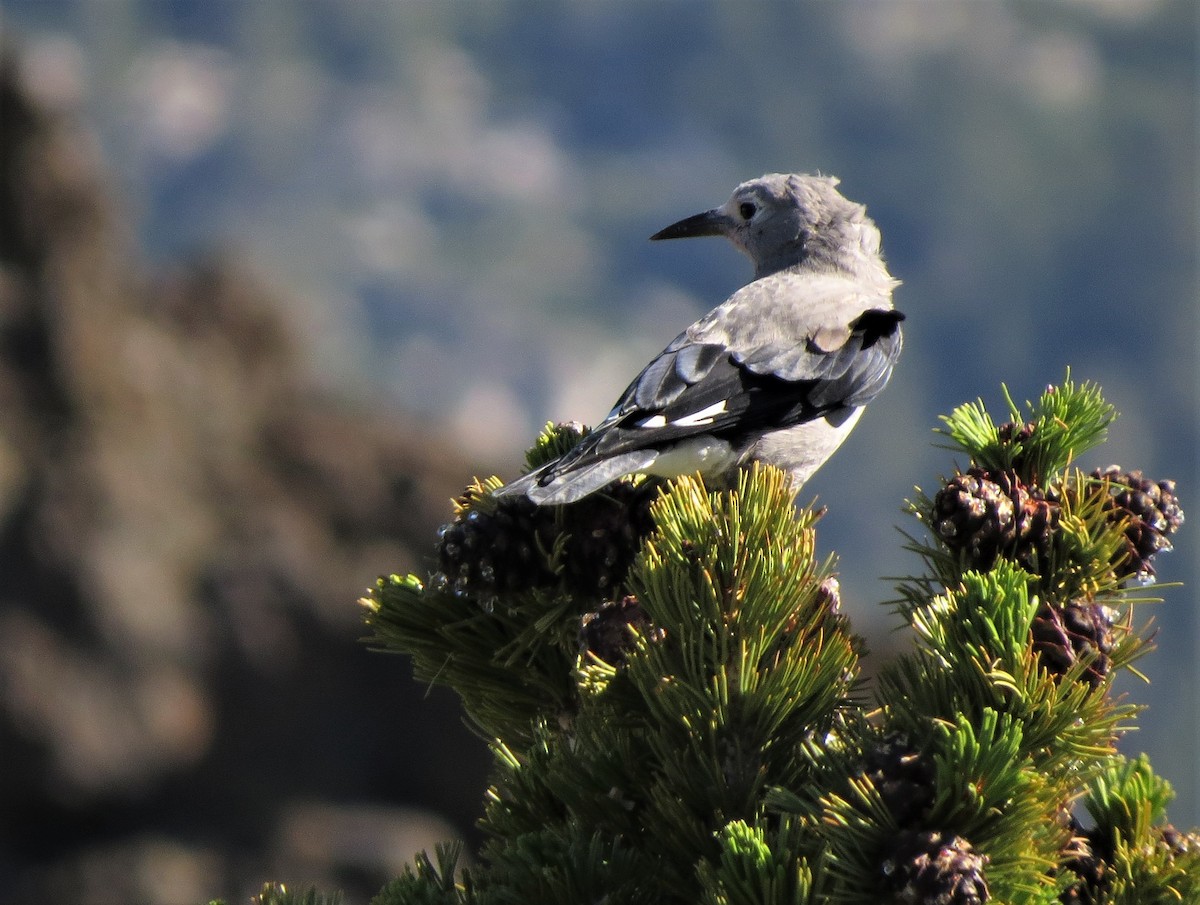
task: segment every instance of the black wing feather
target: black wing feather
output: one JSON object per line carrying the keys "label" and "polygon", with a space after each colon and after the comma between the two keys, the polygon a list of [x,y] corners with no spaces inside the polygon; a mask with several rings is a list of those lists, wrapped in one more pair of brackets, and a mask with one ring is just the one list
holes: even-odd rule
{"label": "black wing feather", "polygon": [[[686,334],[678,338],[632,382],[605,421],[563,460],[562,465],[576,464],[592,457],[610,456],[648,445],[661,446],[699,434],[726,435],[771,430],[813,419],[838,408],[865,405],[884,389],[903,342],[898,325],[905,315],[890,309],[870,309],[852,323],[849,339],[837,349],[824,351],[810,341],[801,348],[786,350],[776,347],[736,356],[721,344],[687,342]],[[773,372],[757,373],[750,364],[777,360],[783,372],[813,375],[799,380],[786,380]],[[676,423],[725,401],[725,410],[697,422]],[[643,427],[652,418],[666,423]]]}

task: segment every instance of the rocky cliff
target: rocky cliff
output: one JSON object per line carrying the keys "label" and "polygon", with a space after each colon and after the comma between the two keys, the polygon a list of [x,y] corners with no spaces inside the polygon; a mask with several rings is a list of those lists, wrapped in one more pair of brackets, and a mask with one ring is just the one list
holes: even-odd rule
{"label": "rocky cliff", "polygon": [[[483,783],[483,749],[458,723],[456,703],[438,695],[427,702],[400,661],[368,653],[362,645],[355,596],[381,572],[418,568],[470,467],[414,420],[353,405],[320,388],[288,323],[287,306],[246,264],[219,254],[154,273],[141,263],[86,130],[27,91],[13,52],[0,63],[0,756],[0,895],[5,901],[174,902],[245,896],[271,877],[372,891],[418,848],[471,825]],[[458,767],[461,786],[437,782],[433,765]],[[449,815],[448,829],[419,809]]]}

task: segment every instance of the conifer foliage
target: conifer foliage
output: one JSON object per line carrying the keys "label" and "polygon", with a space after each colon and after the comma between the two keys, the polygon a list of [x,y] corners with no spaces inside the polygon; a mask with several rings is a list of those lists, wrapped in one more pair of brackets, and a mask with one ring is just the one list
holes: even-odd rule
{"label": "conifer foliage", "polygon": [[[455,845],[424,855],[380,893],[375,905],[620,903],[981,905],[985,903],[1175,903],[1200,901],[1200,838],[1165,823],[1171,789],[1144,760],[1118,756],[1114,742],[1134,724],[1137,708],[1110,694],[1113,678],[1146,651],[1149,642],[1134,616],[1183,516],[1173,485],[1114,467],[1084,474],[1073,459],[1102,441],[1115,413],[1094,386],[1072,382],[1069,378],[997,425],[980,402],[963,406],[944,419],[943,435],[966,460],[964,467],[907,505],[918,526],[906,535],[922,570],[901,582],[896,607],[917,642],[867,686],[859,678],[861,643],[840,611],[832,561],[816,556],[815,512],[799,508],[782,472],[751,467],[732,489],[711,490],[695,477],[664,483],[624,478],[603,494],[569,506],[540,509],[491,497],[495,478],[468,487],[438,542],[435,573],[382,578],[363,603],[373,646],[410,654],[418,680],[452,686],[496,757],[482,823],[488,841],[469,868]],[[578,440],[579,428],[550,428],[529,455],[531,468]]]}

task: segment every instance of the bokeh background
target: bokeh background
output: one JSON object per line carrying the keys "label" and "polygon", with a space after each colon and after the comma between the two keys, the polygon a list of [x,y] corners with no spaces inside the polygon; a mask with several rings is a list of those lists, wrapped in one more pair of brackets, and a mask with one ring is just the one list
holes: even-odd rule
{"label": "bokeh background", "polygon": [[[888,606],[894,580],[920,566],[903,548],[904,500],[960,463],[936,443],[937,415],[978,396],[1003,415],[1002,382],[1022,401],[1065,375],[1098,382],[1121,413],[1107,446],[1082,459],[1177,479],[1184,510],[1199,520],[1197,5],[1189,0],[790,2],[407,2],[387,0],[0,0],[0,651],[0,898],[13,901],[176,902],[248,897],[265,878],[343,888],[362,902],[419,849],[449,835],[472,835],[486,779],[486,755],[447,696],[414,685],[405,662],[364,649],[355,598],[382,572],[423,568],[449,497],[475,472],[515,475],[520,453],[547,419],[597,421],[639,366],[682,328],[748,278],[749,265],[717,240],[651,245],[645,237],[675,219],[721,203],[736,183],[770,170],[835,173],[878,222],[906,321],[906,350],[892,383],[842,450],[803,491],[828,507],[818,540],[839,555],[845,606],[880,656],[903,642]],[[1166,601],[1153,607],[1159,645],[1124,692],[1150,707],[1123,750],[1145,751],[1180,793],[1170,813],[1177,826],[1200,824],[1199,529],[1190,523],[1160,566]]]}

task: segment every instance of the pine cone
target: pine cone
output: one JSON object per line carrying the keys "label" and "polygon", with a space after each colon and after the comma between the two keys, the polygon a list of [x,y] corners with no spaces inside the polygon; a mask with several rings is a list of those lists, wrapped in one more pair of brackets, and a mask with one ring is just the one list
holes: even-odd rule
{"label": "pine cone", "polygon": [[649,508],[660,493],[661,481],[645,480],[637,484],[627,481],[616,482],[602,492],[561,508],[564,532],[569,535],[564,563],[563,581],[569,591],[581,596],[596,599],[608,595],[624,578],[640,549],[642,539],[654,529]]}
{"label": "pine cone", "polygon": [[992,566],[1002,549],[1010,545],[1016,537],[1016,522],[1012,497],[982,469],[973,467],[966,472],[956,475],[933,497],[932,524],[937,534],[947,546],[954,550],[965,551],[971,567],[984,570]]}
{"label": "pine cone", "polygon": [[826,634],[838,634],[847,637],[857,653],[862,654],[862,639],[854,634],[849,618],[841,612],[841,601],[840,584],[836,576],[828,576],[822,580],[816,589],[815,612],[805,604],[791,612],[774,644],[764,649],[757,666],[761,670],[768,670],[777,666],[785,652],[799,645],[803,646],[811,637],[814,631]]}
{"label": "pine cone", "polygon": [[1112,620],[1106,607],[1094,602],[1072,601],[1062,608],[1048,603],[1041,606],[1036,615],[1031,629],[1033,650],[1039,655],[1041,664],[1054,675],[1061,677],[1081,658],[1095,655],[1084,672],[1083,678],[1093,690],[1098,687],[1110,670],[1110,656],[1113,645]]}
{"label": "pine cone", "polygon": [[997,433],[1001,442],[1008,444],[1027,441],[1034,434],[1036,427],[1035,423],[1031,421],[1020,425],[1013,422],[1005,422],[997,427]]}
{"label": "pine cone", "polygon": [[1084,831],[1075,822],[1076,832],[1066,853],[1070,856],[1063,863],[1063,867],[1077,878],[1059,895],[1059,902],[1063,905],[1094,905],[1104,900],[1104,895],[1109,883],[1107,862],[1098,849],[1105,848],[1093,839],[1097,831]]}
{"label": "pine cone", "polygon": [[938,535],[951,550],[965,551],[966,567],[984,571],[991,568],[1000,555],[1008,556],[1030,572],[1038,573],[1046,568],[1060,519],[1060,506],[1056,496],[1038,487],[1024,484],[1014,471],[993,472],[974,466],[949,481],[934,498],[932,522]]}
{"label": "pine cone", "polygon": [[1005,458],[1013,472],[1021,474],[1027,479],[1033,481],[1041,480],[1043,476],[1033,473],[1027,460],[1034,444],[1029,442],[1036,432],[1037,426],[1035,422],[1030,421],[1025,423],[1005,422],[997,426],[997,436],[1001,447],[1007,447]]}
{"label": "pine cone", "polygon": [[588,427],[576,420],[557,423],[540,435],[532,449],[527,452],[526,460],[531,471],[566,454],[582,441],[590,432]]}
{"label": "pine cone", "polygon": [[983,905],[990,897],[983,871],[989,859],[975,852],[967,841],[957,836],[947,839],[937,832],[903,832],[898,839],[894,855],[883,863],[884,884],[892,893],[894,902],[906,905]]}
{"label": "pine cone", "polygon": [[661,630],[653,631],[651,621],[635,595],[627,595],[619,601],[606,602],[597,611],[583,615],[580,635],[581,647],[612,666],[621,666],[635,644],[630,629],[636,630],[638,634],[656,639],[661,636]]}
{"label": "pine cone", "polygon": [[928,758],[911,746],[905,734],[891,731],[865,753],[862,773],[878,792],[899,826],[904,827],[918,817],[932,803],[934,796],[934,765]]}
{"label": "pine cone", "polygon": [[[1077,831],[1068,854],[1072,855],[1064,863],[1064,867],[1078,878],[1060,895],[1059,900],[1064,905],[1097,905],[1108,900],[1107,894],[1110,883],[1109,872],[1109,862],[1113,855],[1110,842],[1105,839],[1098,829],[1081,830],[1076,823]],[[1158,837],[1157,844],[1167,849],[1172,859],[1200,850],[1200,834],[1194,831],[1183,833],[1168,823],[1152,830]]]}
{"label": "pine cone", "polygon": [[1125,473],[1115,464],[1105,469],[1093,471],[1092,477],[1107,482],[1112,496],[1106,504],[1114,519],[1126,519],[1125,544],[1124,556],[1118,567],[1119,578],[1150,579],[1155,575],[1153,559],[1158,552],[1173,549],[1169,537],[1184,523],[1184,514],[1175,495],[1175,481],[1165,480],[1156,482],[1144,478],[1140,470]]}
{"label": "pine cone", "polygon": [[1096,905],[1104,900],[1103,891],[1107,885],[1107,865],[1101,860],[1090,856],[1086,859],[1075,859],[1065,866],[1079,878],[1065,888],[1058,898],[1061,905]]}
{"label": "pine cone", "polygon": [[1054,537],[1060,518],[1060,508],[1057,500],[1051,498],[1039,487],[1022,487],[1018,482],[1013,493],[1017,507],[1016,514],[1017,529],[1013,557],[1020,566],[1035,574],[1043,573],[1048,566]]}
{"label": "pine cone", "polygon": [[[548,567],[543,551],[553,547],[556,531],[553,510],[540,508],[524,497],[505,497],[496,501],[495,509],[490,513],[478,508],[461,508],[454,521],[439,529],[437,551],[439,571],[430,581],[435,587],[443,583],[459,595],[475,594],[485,601],[499,593],[550,586],[557,578]],[[470,505],[469,497],[464,496],[463,501]]]}
{"label": "pine cone", "polygon": [[[601,599],[623,580],[645,537],[654,527],[649,510],[662,484],[649,480],[636,484],[623,480],[574,504],[558,507],[540,507],[524,497],[501,497],[483,505],[469,492],[459,499],[460,509],[454,520],[440,529],[436,551],[439,571],[430,579],[434,587],[442,585],[461,595],[473,595],[487,601],[502,593],[550,587],[561,581],[567,591],[587,599]],[[567,535],[560,577],[550,567],[549,556],[561,534]]]}
{"label": "pine cone", "polygon": [[1160,836],[1160,844],[1167,848],[1173,858],[1195,852],[1200,851],[1200,832],[1195,831],[1183,832],[1177,830],[1172,824],[1166,824],[1155,828],[1155,832]]}

